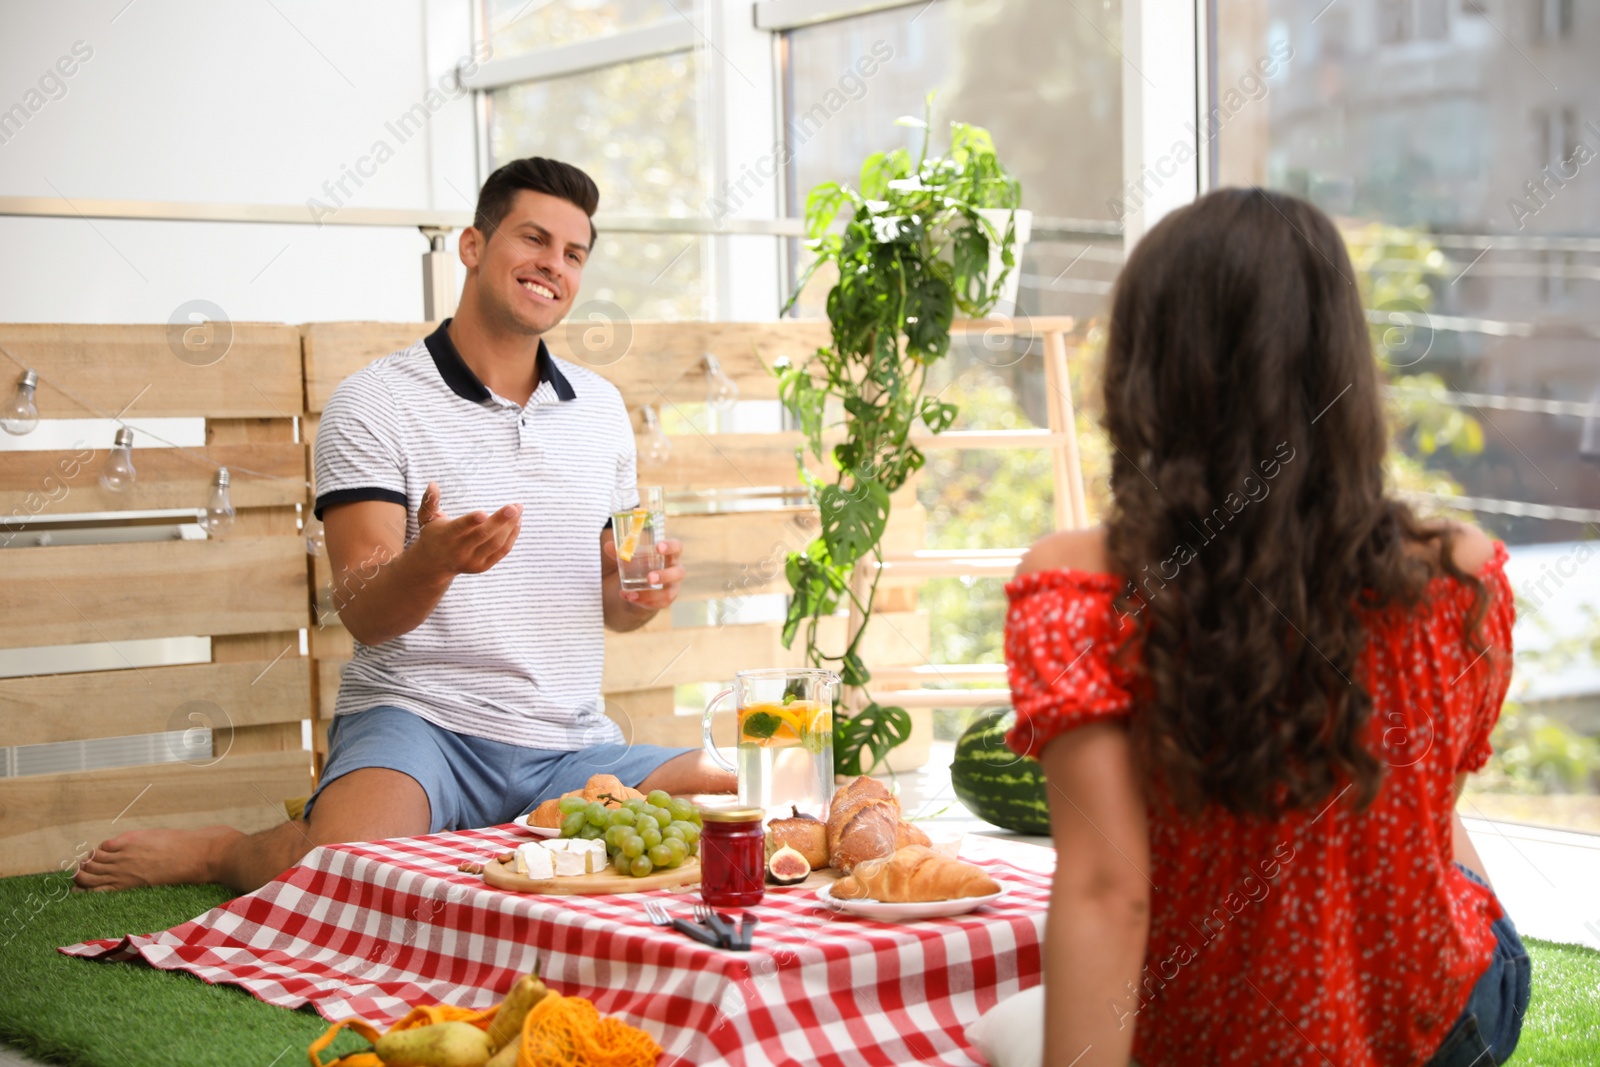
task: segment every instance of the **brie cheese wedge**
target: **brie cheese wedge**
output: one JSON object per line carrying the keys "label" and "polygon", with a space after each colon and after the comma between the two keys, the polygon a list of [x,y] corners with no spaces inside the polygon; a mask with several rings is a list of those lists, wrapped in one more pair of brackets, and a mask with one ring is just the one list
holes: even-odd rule
{"label": "brie cheese wedge", "polygon": [[556,877],[575,876],[590,873],[588,865],[589,854],[585,851],[581,852],[569,850],[564,850],[551,853],[554,861],[554,873]]}
{"label": "brie cheese wedge", "polygon": [[555,877],[553,854],[538,841],[518,846],[515,856],[515,869],[517,873],[536,880]]}

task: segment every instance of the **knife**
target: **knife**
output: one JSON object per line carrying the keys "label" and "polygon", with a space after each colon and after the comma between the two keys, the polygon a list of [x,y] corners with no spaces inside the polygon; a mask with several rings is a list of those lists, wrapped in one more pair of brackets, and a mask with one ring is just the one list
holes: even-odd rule
{"label": "knife", "polygon": [[739,941],[729,921],[713,909],[707,908],[704,912],[705,923],[715,932],[715,937],[722,947],[726,949],[735,950],[739,948]]}
{"label": "knife", "polygon": [[758,921],[757,917],[746,911],[741,919],[738,934],[738,948],[742,951],[750,951],[752,947],[752,941],[754,928]]}

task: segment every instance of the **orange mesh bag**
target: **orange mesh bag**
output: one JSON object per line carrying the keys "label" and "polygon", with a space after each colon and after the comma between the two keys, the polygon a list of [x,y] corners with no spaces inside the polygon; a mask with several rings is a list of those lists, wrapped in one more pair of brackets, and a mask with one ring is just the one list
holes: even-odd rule
{"label": "orange mesh bag", "polygon": [[[524,1020],[517,1060],[518,1067],[654,1067],[663,1051],[649,1034],[614,1017],[601,1017],[590,1000],[547,993],[528,1013]],[[384,1067],[374,1052],[357,1052],[324,1064],[320,1056],[346,1028],[375,1044],[382,1034],[377,1028],[361,1019],[348,1019],[335,1024],[308,1048],[310,1067]],[[487,1030],[501,1005],[478,1011],[447,1005],[418,1006],[388,1029],[387,1034],[442,1022],[462,1021]]]}
{"label": "orange mesh bag", "polygon": [[551,994],[534,1006],[524,1021],[517,1067],[654,1067],[663,1051],[649,1034],[614,1017],[602,1017],[589,999]]}

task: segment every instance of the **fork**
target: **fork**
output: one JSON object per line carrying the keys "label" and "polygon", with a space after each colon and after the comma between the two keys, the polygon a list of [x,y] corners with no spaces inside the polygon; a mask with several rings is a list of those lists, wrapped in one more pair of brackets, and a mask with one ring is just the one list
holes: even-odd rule
{"label": "fork", "polygon": [[750,947],[748,938],[755,921],[747,912],[737,935],[730,921],[705,904],[694,905],[694,915],[697,921],[713,929],[717,934],[724,948],[732,950],[748,951]]}
{"label": "fork", "polygon": [[652,924],[658,926],[671,926],[692,939],[713,948],[723,947],[716,933],[688,920],[670,915],[662,903],[655,900],[645,900],[644,905],[645,913]]}

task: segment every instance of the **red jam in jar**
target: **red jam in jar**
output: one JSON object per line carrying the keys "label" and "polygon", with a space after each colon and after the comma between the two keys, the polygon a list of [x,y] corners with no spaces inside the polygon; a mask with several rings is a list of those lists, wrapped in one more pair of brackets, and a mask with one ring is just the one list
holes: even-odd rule
{"label": "red jam in jar", "polygon": [[701,894],[705,903],[714,908],[741,908],[757,905],[763,897],[765,881],[765,854],[763,812],[758,808],[708,806],[700,809],[703,822],[699,853],[702,866]]}

